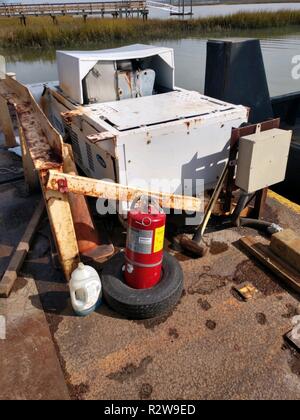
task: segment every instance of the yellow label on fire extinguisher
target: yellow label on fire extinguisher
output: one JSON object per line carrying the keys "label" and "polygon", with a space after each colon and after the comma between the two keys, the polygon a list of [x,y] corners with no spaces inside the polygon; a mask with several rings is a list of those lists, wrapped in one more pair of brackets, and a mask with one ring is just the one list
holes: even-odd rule
{"label": "yellow label on fire extinguisher", "polygon": [[153,252],[155,253],[160,251],[163,249],[164,243],[165,226],[161,226],[161,227],[155,229],[155,234],[154,247]]}

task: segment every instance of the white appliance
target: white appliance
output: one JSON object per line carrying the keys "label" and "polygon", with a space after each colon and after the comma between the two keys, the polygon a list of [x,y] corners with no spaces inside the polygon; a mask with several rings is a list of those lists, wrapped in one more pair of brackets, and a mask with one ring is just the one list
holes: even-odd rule
{"label": "white appliance", "polygon": [[[184,194],[185,179],[194,181],[203,179],[206,189],[214,187],[228,158],[232,128],[238,127],[247,122],[248,112],[247,107],[234,105],[207,97],[195,91],[189,91],[176,87],[174,83],[174,58],[173,49],[143,45],[132,46],[96,52],[58,52],[59,86],[48,88],[44,96],[47,101],[47,113],[54,126],[62,132],[69,131],[77,163],[88,176],[100,179],[108,178],[123,184],[143,188],[153,188],[153,181],[169,180],[169,186],[159,188],[171,193]],[[136,93],[136,86],[127,98],[118,93],[121,72],[127,72],[128,81],[137,76],[136,72],[146,71],[150,73],[149,79],[145,75],[147,87]],[[89,103],[89,96],[101,96],[104,101],[84,104],[85,100]],[[68,125],[61,117],[61,112],[73,111],[67,119]],[[88,84],[88,96],[86,77],[92,73],[95,66],[94,74]],[[95,95],[89,89],[95,83]]]}

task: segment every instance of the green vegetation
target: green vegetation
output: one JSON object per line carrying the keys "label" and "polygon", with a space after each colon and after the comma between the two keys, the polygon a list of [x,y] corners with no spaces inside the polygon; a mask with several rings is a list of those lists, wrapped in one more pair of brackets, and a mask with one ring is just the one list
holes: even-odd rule
{"label": "green vegetation", "polygon": [[108,19],[96,18],[88,19],[85,24],[82,18],[62,17],[58,18],[58,24],[53,24],[51,18],[41,17],[27,19],[27,27],[21,26],[18,19],[12,18],[6,18],[0,19],[0,48],[20,48],[27,47],[42,48],[49,47],[58,48],[62,47],[89,46],[124,42],[147,42],[152,40],[173,39],[188,37],[202,37],[217,33],[226,34],[248,30],[257,30],[282,28],[286,30],[287,28],[300,29],[300,11],[291,11],[283,10],[278,12],[251,12],[239,13],[227,16],[198,18],[185,20],[179,19],[166,20],[150,19],[146,22],[139,19]]}

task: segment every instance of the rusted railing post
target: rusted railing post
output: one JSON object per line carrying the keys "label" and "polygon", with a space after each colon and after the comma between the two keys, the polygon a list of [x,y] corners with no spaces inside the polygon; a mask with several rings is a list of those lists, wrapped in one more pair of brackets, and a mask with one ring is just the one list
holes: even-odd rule
{"label": "rusted railing post", "polygon": [[28,150],[25,137],[24,138],[24,133],[19,121],[18,122],[18,127],[20,142],[20,144],[22,152],[22,159],[23,169],[25,180],[26,183],[30,192],[37,190],[39,187],[39,181],[37,173],[35,169],[34,164]]}
{"label": "rusted railing post", "polygon": [[67,195],[58,191],[52,191],[44,189],[44,183],[42,177],[40,177],[43,192],[49,219],[59,258],[66,280],[69,281],[73,271],[77,266],[80,260],[79,255],[79,251],[74,227],[71,210]]}

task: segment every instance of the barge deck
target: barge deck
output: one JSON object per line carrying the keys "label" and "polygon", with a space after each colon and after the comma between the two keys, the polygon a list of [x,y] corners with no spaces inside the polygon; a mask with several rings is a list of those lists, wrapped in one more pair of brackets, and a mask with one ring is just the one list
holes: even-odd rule
{"label": "barge deck", "polygon": [[[210,245],[208,254],[202,259],[192,259],[171,250],[166,240],[166,247],[179,260],[184,272],[184,292],[179,303],[171,313],[158,319],[139,321],[130,321],[119,316],[103,304],[98,311],[86,318],[74,317],[62,269],[57,265],[48,222],[45,217],[38,230],[34,242],[9,299],[0,299],[0,314],[6,317],[7,329],[6,340],[0,340],[0,399],[240,399],[300,399],[300,355],[285,343],[283,337],[292,327],[292,317],[299,314],[299,297],[275,276],[244,252],[237,241],[244,235],[257,235],[256,230],[234,228],[221,231],[211,230],[206,239]],[[0,157],[0,189],[2,198],[0,202],[0,273],[4,273],[10,256],[21,237],[40,197],[28,196],[23,179],[13,179],[22,172],[21,160],[6,150],[1,142]],[[264,217],[285,227],[291,227],[300,234],[300,208],[270,191]],[[254,298],[244,303],[235,293],[233,286],[251,283],[258,291]],[[116,246],[123,247],[125,239],[123,228],[107,220],[107,228]]]}

